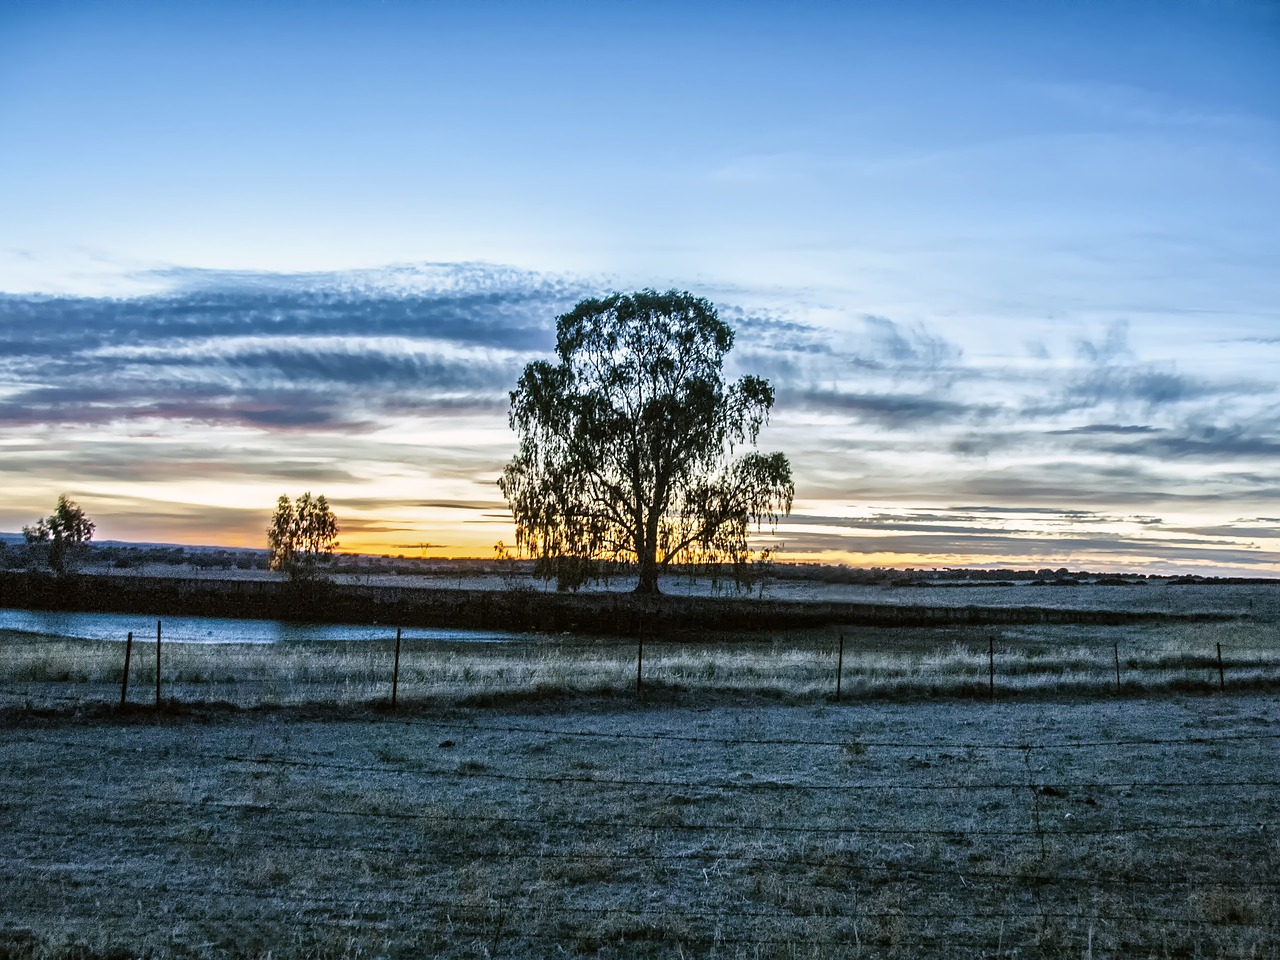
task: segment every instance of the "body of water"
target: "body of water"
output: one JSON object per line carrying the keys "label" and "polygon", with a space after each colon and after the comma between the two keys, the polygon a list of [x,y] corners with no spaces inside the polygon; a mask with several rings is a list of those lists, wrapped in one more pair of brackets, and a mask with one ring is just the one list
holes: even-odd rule
{"label": "body of water", "polygon": [[[252,643],[257,644],[394,639],[395,626],[339,624],[305,624],[266,620],[194,617],[151,617],[135,614],[57,612],[0,607],[0,629],[86,639],[124,641],[131,631],[135,641],[155,640],[157,619],[162,621],[162,639],[167,642],[210,643]],[[403,630],[404,639],[473,642],[498,642],[529,639],[525,634],[440,628],[410,627]]]}

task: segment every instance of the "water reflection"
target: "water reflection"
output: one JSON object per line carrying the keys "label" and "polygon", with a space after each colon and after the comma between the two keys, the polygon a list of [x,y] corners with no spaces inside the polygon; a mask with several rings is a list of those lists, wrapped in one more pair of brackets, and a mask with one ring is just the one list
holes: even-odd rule
{"label": "water reflection", "polygon": [[[395,626],[335,624],[306,624],[269,620],[187,617],[162,617],[164,641],[213,644],[236,643],[260,644],[392,639],[395,635]],[[157,619],[138,614],[78,613],[0,608],[0,629],[95,640],[124,640],[131,630],[135,640],[155,639]],[[471,642],[497,642],[528,639],[516,633],[439,628],[410,627],[403,630],[403,638]]]}

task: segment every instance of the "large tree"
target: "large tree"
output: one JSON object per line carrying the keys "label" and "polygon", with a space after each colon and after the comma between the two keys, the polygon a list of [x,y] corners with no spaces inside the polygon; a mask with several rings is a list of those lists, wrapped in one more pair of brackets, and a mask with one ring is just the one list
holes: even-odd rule
{"label": "large tree", "polygon": [[76,554],[85,548],[92,537],[96,527],[78,504],[63,494],[58,497],[54,512],[47,518],[40,519],[33,525],[23,527],[23,534],[28,546],[48,545],[47,560],[49,567],[58,573],[66,572]]}
{"label": "large tree", "polygon": [[748,531],[790,513],[794,489],[789,462],[783,454],[751,452],[775,399],[769,382],[751,375],[726,384],[723,372],[724,357],[733,346],[734,334],[708,301],[684,292],[645,291],[582,301],[557,319],[557,362],[529,363],[511,395],[510,424],[521,440],[499,483],[515,518],[518,546],[576,580],[594,559],[625,561],[638,566],[637,593],[658,593],[658,575],[673,562],[729,559],[738,563],[746,556]]}
{"label": "large tree", "polygon": [[339,529],[334,515],[324,494],[314,497],[308,491],[293,501],[286,495],[280,495],[268,530],[269,564],[271,569],[285,572],[292,579],[312,579],[318,575],[318,565],[321,559],[329,557],[338,545],[336,538]]}

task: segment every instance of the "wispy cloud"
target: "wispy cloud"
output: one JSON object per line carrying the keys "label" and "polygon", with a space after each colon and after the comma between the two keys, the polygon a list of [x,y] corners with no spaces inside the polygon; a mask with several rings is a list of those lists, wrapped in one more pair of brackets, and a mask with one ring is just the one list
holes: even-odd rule
{"label": "wispy cloud", "polygon": [[[0,296],[0,434],[5,478],[21,490],[85,489],[99,496],[163,499],[165,490],[212,484],[269,502],[276,488],[323,488],[345,506],[361,536],[409,530],[428,514],[455,532],[426,539],[464,543],[466,525],[510,522],[493,485],[515,442],[506,427],[507,396],[524,364],[553,350],[555,316],[598,284],[470,264],[336,274],[284,275],[169,270],[164,292],[118,299]],[[931,323],[871,313],[756,307],[747,296],[718,305],[738,334],[729,372],[767,375],[778,389],[773,424],[762,440],[791,456],[802,502],[927,503],[930,508],[842,519],[823,509],[802,508],[785,539],[798,551],[840,549],[857,556],[888,549],[1013,558],[1109,549],[1097,556],[1180,558],[1200,547],[1217,562],[1227,549],[1257,554],[1262,523],[1232,529],[1227,517],[1160,523],[1190,505],[1215,512],[1240,503],[1262,515],[1280,495],[1271,467],[1280,451],[1280,387],[1146,357],[1123,322],[1110,322],[1055,349],[972,351]],[[963,498],[973,507],[945,507]]]}
{"label": "wispy cloud", "polygon": [[830,390],[808,390],[783,393],[782,400],[810,410],[838,414],[856,421],[891,429],[918,428],[939,423],[968,422],[990,416],[994,408],[948,400],[932,396],[903,393],[891,394],[861,394]]}
{"label": "wispy cloud", "polygon": [[440,269],[321,277],[227,274],[198,271],[171,272],[178,289],[165,294],[127,299],[0,297],[0,423],[15,425],[108,423],[119,420],[159,419],[289,428],[342,429],[366,427],[387,411],[402,412],[407,404],[427,412],[496,411],[529,355],[547,351],[554,339],[551,321],[573,296],[564,285],[513,272],[467,266],[452,274]]}

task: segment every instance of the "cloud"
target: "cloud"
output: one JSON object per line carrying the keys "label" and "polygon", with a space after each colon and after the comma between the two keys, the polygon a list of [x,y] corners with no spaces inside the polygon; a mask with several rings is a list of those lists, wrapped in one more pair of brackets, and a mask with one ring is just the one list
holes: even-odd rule
{"label": "cloud", "polygon": [[748,311],[734,304],[717,305],[718,316],[735,329],[735,351],[754,350],[764,352],[782,350],[792,353],[826,355],[837,352],[830,331],[811,324],[787,318],[776,313]]}
{"label": "cloud", "polygon": [[[1263,397],[1275,394],[1275,385],[1244,378],[1210,378],[1180,372],[1173,365],[1140,360],[1130,345],[1127,322],[1110,323],[1102,337],[1076,339],[1074,366],[1062,370],[1046,367],[1046,375],[1020,406],[1023,418],[1045,419],[1109,408],[1115,418],[1152,417],[1169,411],[1190,410],[1198,403],[1250,396]],[[1102,423],[1076,425],[1070,428],[1076,432],[1103,432],[1109,428]],[[1125,430],[1152,428],[1151,424],[1130,424]]]}
{"label": "cloud", "polygon": [[[340,534],[388,534],[403,535],[420,533],[420,528],[418,524],[411,522],[398,523],[384,520],[370,520],[343,514],[340,519]],[[335,504],[335,508],[340,509],[349,505],[345,502]],[[385,508],[393,505],[385,502],[381,505]],[[397,544],[399,548],[408,545]],[[416,542],[412,547],[417,548]],[[438,543],[431,546],[440,546]]]}
{"label": "cloud", "polygon": [[554,338],[552,318],[570,303],[574,292],[568,285],[516,272],[465,265],[454,270],[367,272],[354,275],[266,275],[175,271],[176,289],[164,294],[126,299],[0,296],[0,425],[102,424],[154,418],[289,430],[301,428],[342,431],[364,428],[381,415],[400,416],[408,410],[445,413],[499,411],[528,357],[550,351]]}
{"label": "cloud", "polygon": [[[550,349],[554,339],[554,316],[587,292],[586,288],[536,275],[474,265],[439,266],[423,275],[432,282],[407,283],[403,271],[366,271],[343,274],[261,274],[189,270],[160,272],[179,281],[170,292],[132,298],[86,298],[0,295],[0,342],[27,355],[57,357],[71,347],[77,352],[108,344],[140,345],[237,336],[388,336],[427,337],[456,343],[523,351]],[[70,331],[75,331],[75,344],[68,343]]]}
{"label": "cloud", "polygon": [[[0,435],[5,479],[32,485],[136,483],[286,484],[354,494],[393,477],[398,503],[455,524],[510,522],[493,485],[515,444],[506,426],[508,396],[526,362],[552,354],[555,316],[602,285],[466,263],[329,274],[272,274],[168,270],[163,292],[125,298],[0,296]],[[867,517],[835,524],[862,549],[866,535],[928,538],[933,547],[970,537],[968,548],[1021,551],[1020,537],[1048,542],[1058,527],[1092,530],[1081,542],[1158,527],[1182,505],[1263,513],[1280,492],[1274,473],[1280,388],[1230,372],[1236,367],[1152,359],[1134,344],[1123,321],[1095,328],[1091,334],[1029,326],[1005,343],[975,352],[956,319],[910,320],[810,303],[760,308],[744,300],[717,304],[737,335],[725,372],[768,376],[778,395],[764,446],[788,453],[802,497],[866,503],[973,503],[974,507]],[[362,534],[411,528],[385,516],[388,500],[371,494]],[[1163,525],[1194,535],[1229,525],[1223,520],[1183,517]],[[805,536],[830,533],[817,518],[794,523]],[[420,475],[432,485],[405,496],[405,479]]]}
{"label": "cloud", "polygon": [[1085,338],[1078,339],[1076,343],[1076,351],[1081,360],[1091,365],[1104,366],[1110,365],[1123,358],[1132,357],[1128,342],[1128,322],[1118,321],[1109,325],[1104,336],[1101,340]]}
{"label": "cloud", "polygon": [[849,393],[832,390],[809,390],[805,391],[787,391],[778,401],[797,405],[809,410],[842,414],[860,422],[870,423],[893,429],[939,423],[969,422],[990,417],[997,409],[991,406],[967,404],[926,395],[896,394],[867,394]]}
{"label": "cloud", "polygon": [[1274,526],[1243,526],[1236,524],[1225,524],[1209,526],[1187,527],[1169,527],[1172,531],[1181,533],[1192,534],[1198,537],[1212,538],[1253,539],[1280,539],[1280,527]]}
{"label": "cloud", "polygon": [[1093,423],[1065,429],[1049,431],[1050,434],[1067,436],[1078,435],[1110,435],[1147,434],[1159,432],[1157,428],[1147,425],[1140,425],[1102,424]]}
{"label": "cloud", "polygon": [[474,511],[482,512],[507,509],[507,505],[504,501],[496,500],[429,500],[417,502],[415,506],[431,509],[440,509]]}
{"label": "cloud", "polygon": [[859,516],[804,515],[791,517],[783,523],[773,539],[786,542],[787,552],[810,553],[837,550],[865,556],[913,556],[937,563],[974,563],[973,557],[998,556],[1005,563],[1028,563],[1035,567],[1063,563],[1104,565],[1133,559],[1147,566],[1155,557],[1164,561],[1213,557],[1216,562],[1257,565],[1280,560],[1280,528],[1232,525],[1201,527],[1164,526],[1157,517],[1072,509],[977,505],[938,510],[881,511]]}
{"label": "cloud", "polygon": [[1183,402],[1216,394],[1241,392],[1242,386],[1237,384],[1213,385],[1174,372],[1147,368],[1108,368],[1085,375],[1067,387],[1063,409],[1087,409],[1106,403],[1121,405],[1136,403],[1150,410],[1156,407]]}
{"label": "cloud", "polygon": [[[1122,366],[1110,365],[1090,370],[1078,370],[1063,379],[1048,375],[1040,389],[1025,399],[1020,410],[1020,417],[1031,419],[1049,419],[1077,413],[1091,413],[1100,408],[1109,408],[1113,416],[1126,417],[1133,415],[1151,417],[1170,411],[1193,409],[1196,402],[1217,402],[1234,398],[1255,397],[1264,398],[1275,393],[1275,386],[1246,379],[1210,380],[1147,364],[1134,364]],[[1077,433],[1106,432],[1106,425],[1084,425],[1068,428]],[[1156,429],[1150,424],[1131,424],[1124,428],[1132,432],[1144,429]],[[1119,425],[1111,425],[1112,432],[1123,432]]]}
{"label": "cloud", "polygon": [[752,313],[731,305],[719,311],[722,317],[737,329],[736,350],[729,356],[732,369],[763,375],[774,381],[776,386],[793,387],[833,380],[882,377],[887,385],[922,379],[931,383],[963,373],[957,366],[963,354],[958,345],[928,331],[922,324],[906,325],[882,316],[870,315],[849,319],[850,330],[844,331],[792,319],[775,313]]}
{"label": "cloud", "polygon": [[326,445],[307,443],[308,433],[288,435],[270,447],[243,447],[230,456],[219,436],[197,437],[176,443],[167,438],[159,448],[153,437],[114,437],[106,444],[93,435],[73,438],[56,445],[40,441],[21,448],[6,447],[3,463],[3,473],[9,481],[47,476],[52,472],[63,478],[74,478],[75,484],[102,483],[184,482],[191,480],[209,480],[228,485],[278,481],[301,485],[357,484],[361,479],[349,459],[323,455]]}
{"label": "cloud", "polygon": [[901,369],[933,370],[959,359],[961,352],[958,347],[941,337],[928,333],[921,325],[907,326],[882,316],[868,315],[863,318],[866,329],[872,357],[879,357]]}
{"label": "cloud", "polygon": [[1256,533],[1266,528],[1238,528],[1229,525],[1215,528],[1183,528],[1163,526],[1160,518],[1084,510],[1012,507],[1008,508],[958,508],[942,511],[877,512],[852,517],[811,514],[792,516],[783,523],[788,532],[809,527],[837,528],[895,534],[925,533],[935,536],[988,536],[1031,538],[1053,543],[1083,527],[1108,528],[1108,538],[1138,540],[1150,544],[1191,543],[1205,540],[1176,540],[1169,533],[1188,533],[1200,538],[1215,538],[1225,545],[1240,545],[1246,538],[1260,536],[1280,536],[1280,528],[1267,535]]}
{"label": "cloud", "polygon": [[[0,296],[0,425],[97,423],[158,418],[275,429],[360,430],[382,418],[418,412],[495,414],[505,409],[507,393],[530,358],[549,353],[554,343],[553,317],[586,290],[584,285],[501,268],[474,265],[403,267],[380,271],[288,275],[192,270],[160,271],[172,289],[160,294],[125,299]],[[845,339],[815,324],[727,304],[723,313],[738,327],[740,348],[731,355],[731,367],[768,376],[797,403],[889,429],[956,420],[979,421],[993,409],[939,396],[935,384],[926,391],[902,389],[902,378],[930,374],[959,361],[960,349],[920,325],[903,325],[879,314],[861,317],[861,335]],[[885,374],[884,392],[815,388],[813,383],[846,377],[849,370]]]}
{"label": "cloud", "polygon": [[810,554],[829,552],[867,557],[900,557],[917,563],[943,565],[989,565],[980,558],[998,558],[1001,566],[1057,567],[1061,565],[1102,567],[1126,565],[1136,568],[1185,563],[1204,565],[1256,567],[1263,571],[1274,567],[1280,557],[1277,551],[1245,546],[1214,546],[1197,539],[1172,543],[1110,536],[1055,538],[1051,539],[994,534],[851,536],[838,533],[816,532],[796,537],[791,535],[776,538],[785,541],[787,553]]}
{"label": "cloud", "polygon": [[1108,448],[1114,453],[1151,459],[1166,458],[1207,460],[1217,462],[1240,460],[1274,459],[1280,457],[1280,437],[1259,435],[1242,426],[1223,428],[1209,426],[1181,435],[1160,435],[1125,443],[1114,443]]}
{"label": "cloud", "polygon": [[1234,504],[1246,499],[1264,501],[1280,497],[1280,486],[1275,477],[1223,469],[1208,477],[1185,478],[1168,472],[1166,463],[1159,459],[1132,462],[1044,461],[979,472],[956,478],[933,492],[1006,502],[1019,502],[1027,504],[1059,504],[1129,506],[1146,511],[1156,505],[1199,504]]}

